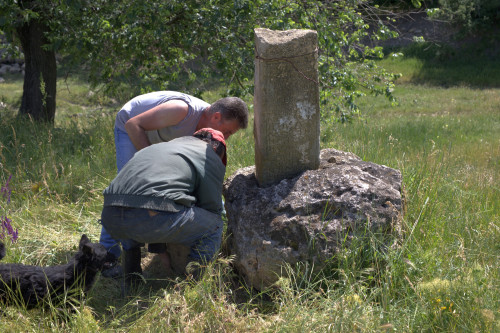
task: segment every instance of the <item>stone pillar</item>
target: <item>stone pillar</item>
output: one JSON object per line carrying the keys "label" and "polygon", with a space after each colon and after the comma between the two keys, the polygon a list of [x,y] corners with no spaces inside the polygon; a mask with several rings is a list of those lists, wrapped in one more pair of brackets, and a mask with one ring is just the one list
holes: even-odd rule
{"label": "stone pillar", "polygon": [[318,168],[320,149],[319,139],[320,131],[320,118],[318,72],[317,33],[312,30],[299,30],[277,31],[266,29],[255,29],[255,44],[256,54],[255,67],[254,124],[256,177],[260,186],[265,187],[277,183],[283,179],[292,177],[304,171]]}

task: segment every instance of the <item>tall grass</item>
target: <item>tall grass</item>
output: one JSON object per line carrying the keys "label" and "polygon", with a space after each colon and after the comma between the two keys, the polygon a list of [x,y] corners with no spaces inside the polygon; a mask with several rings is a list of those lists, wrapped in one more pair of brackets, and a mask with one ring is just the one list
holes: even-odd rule
{"label": "tall grass", "polygon": [[[494,84],[482,86],[467,71],[463,72],[458,85],[430,80],[423,84],[425,60],[417,56],[407,58],[388,58],[382,62],[405,74],[396,88],[400,106],[391,107],[381,99],[368,97],[363,101],[364,117],[349,124],[322,124],[321,145],[353,152],[365,160],[387,165],[402,171],[405,203],[402,225],[404,236],[399,246],[384,250],[375,244],[377,238],[367,235],[368,243],[347,245],[332,265],[319,273],[305,264],[283,268],[289,272],[272,288],[259,292],[247,287],[230,265],[231,259],[222,255],[208,267],[202,279],[197,282],[176,277],[150,276],[149,283],[124,295],[119,281],[100,278],[86,300],[71,311],[55,308],[28,310],[13,306],[1,308],[0,331],[5,332],[32,331],[173,331],[245,331],[422,332],[500,332],[500,261],[500,89]],[[11,174],[12,198],[8,204],[0,197],[1,215],[8,215],[19,230],[18,243],[8,245],[6,261],[45,265],[63,262],[76,248],[81,233],[86,233],[94,240],[98,239],[100,227],[98,221],[102,204],[102,191],[115,175],[114,152],[112,129],[115,113],[121,103],[98,99],[79,81],[61,82],[55,127],[45,126],[14,116],[20,94],[21,81],[11,76],[1,87],[0,132],[0,183],[4,185]],[[253,164],[252,122],[249,128],[236,134],[228,141],[229,155],[228,175],[237,169]]]}

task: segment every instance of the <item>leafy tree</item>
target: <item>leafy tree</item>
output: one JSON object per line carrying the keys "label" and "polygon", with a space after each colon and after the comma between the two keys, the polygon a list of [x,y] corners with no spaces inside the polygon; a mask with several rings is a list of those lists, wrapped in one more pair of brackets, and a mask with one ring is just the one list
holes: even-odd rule
{"label": "leafy tree", "polygon": [[50,47],[46,34],[51,30],[50,23],[50,8],[45,6],[45,2],[36,0],[16,1],[3,0],[0,4],[0,28],[7,32],[9,37],[15,36],[23,49],[25,61],[25,74],[20,114],[31,114],[35,120],[53,121],[55,112],[56,84],[56,54],[54,49]]}
{"label": "leafy tree", "polygon": [[[47,52],[57,51],[77,64],[86,66],[91,82],[109,93],[118,91],[124,81],[133,89],[132,94],[158,89],[179,89],[198,94],[216,79],[226,87],[228,95],[243,95],[252,92],[254,61],[254,28],[263,27],[274,29],[313,29],[318,31],[320,81],[324,115],[344,120],[359,112],[355,99],[366,93],[384,94],[392,100],[392,82],[395,76],[376,66],[374,59],[382,56],[382,48],[366,46],[371,38],[378,39],[395,36],[379,21],[377,9],[369,5],[369,1],[357,0],[204,0],[137,1],[125,0],[108,1],[62,0],[24,1],[4,0],[0,5],[0,27],[11,32],[10,36],[20,38],[19,28],[36,23],[44,37],[41,49]],[[41,82],[25,87],[24,98],[38,88],[40,96],[52,97],[45,94],[48,79],[43,76]],[[14,22],[5,19],[14,14],[18,19]],[[38,119],[52,121],[53,116]],[[30,51],[22,43],[25,54]],[[34,114],[32,110],[27,109],[27,113]]]}

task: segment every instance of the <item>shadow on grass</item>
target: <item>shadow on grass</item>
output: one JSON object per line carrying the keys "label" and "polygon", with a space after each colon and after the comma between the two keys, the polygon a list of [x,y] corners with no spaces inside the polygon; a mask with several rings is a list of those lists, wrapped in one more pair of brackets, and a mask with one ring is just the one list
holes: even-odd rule
{"label": "shadow on grass", "polygon": [[478,40],[466,41],[459,47],[451,47],[444,44],[428,43],[414,43],[409,46],[398,48],[388,48],[385,50],[386,54],[400,52],[404,54],[404,58],[411,58],[418,59],[422,64],[420,69],[412,74],[411,83],[442,86],[443,87],[466,86],[473,88],[495,88],[500,87],[500,61],[498,61],[500,54],[500,39],[491,37],[492,38]]}

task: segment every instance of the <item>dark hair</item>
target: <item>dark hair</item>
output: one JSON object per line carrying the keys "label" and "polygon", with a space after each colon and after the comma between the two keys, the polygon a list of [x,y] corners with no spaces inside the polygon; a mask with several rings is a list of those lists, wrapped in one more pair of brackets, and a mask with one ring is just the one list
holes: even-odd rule
{"label": "dark hair", "polygon": [[226,149],[225,145],[221,142],[213,138],[211,133],[208,131],[203,131],[203,130],[195,133],[193,136],[211,145],[217,155],[221,157],[223,160],[226,153]]}
{"label": "dark hair", "polygon": [[212,104],[209,108],[208,113],[212,114],[216,112],[220,112],[223,119],[228,120],[236,119],[239,123],[239,127],[243,129],[247,127],[248,123],[248,107],[244,101],[237,97],[226,97],[218,100]]}

